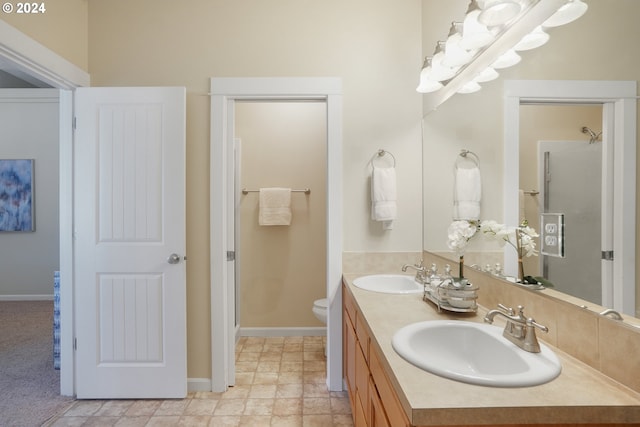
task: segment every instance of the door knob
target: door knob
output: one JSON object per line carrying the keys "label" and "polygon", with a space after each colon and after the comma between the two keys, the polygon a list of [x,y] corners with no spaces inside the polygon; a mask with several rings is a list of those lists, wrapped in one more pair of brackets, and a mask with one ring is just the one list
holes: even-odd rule
{"label": "door knob", "polygon": [[180,262],[181,258],[178,254],[174,253],[173,253],[168,257],[167,262],[170,264],[177,264]]}

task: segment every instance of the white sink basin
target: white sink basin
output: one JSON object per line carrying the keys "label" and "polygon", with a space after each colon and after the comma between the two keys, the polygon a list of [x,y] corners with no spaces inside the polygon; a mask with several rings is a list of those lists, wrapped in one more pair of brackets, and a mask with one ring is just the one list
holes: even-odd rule
{"label": "white sink basin", "polygon": [[401,294],[418,293],[423,292],[423,285],[422,285],[415,281],[414,276],[394,274],[378,274],[359,277],[354,280],[353,283],[356,287],[370,291],[385,293]]}
{"label": "white sink basin", "polygon": [[540,343],[541,353],[530,353],[518,347],[502,336],[503,328],[486,324],[463,321],[447,320],[436,320],[420,322],[408,325],[398,330],[392,338],[392,344],[395,351],[407,361],[420,368],[440,376],[467,383],[498,387],[522,387],[538,385],[552,380],[560,374],[561,365],[556,355],[544,344]]}

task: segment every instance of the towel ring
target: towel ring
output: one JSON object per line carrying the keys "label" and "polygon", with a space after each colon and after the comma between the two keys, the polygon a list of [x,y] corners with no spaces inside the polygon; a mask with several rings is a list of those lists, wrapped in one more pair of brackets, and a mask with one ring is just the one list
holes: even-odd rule
{"label": "towel ring", "polygon": [[[456,159],[455,166],[456,170],[458,167],[458,162],[461,158],[466,159],[471,161],[476,165],[474,166],[479,167],[479,158],[475,153],[470,151],[470,150],[465,149],[461,149],[460,153],[459,154],[459,158]],[[472,157],[467,157],[470,155]]]}
{"label": "towel ring", "polygon": [[370,161],[371,165],[375,168],[375,166],[374,161],[378,158],[384,157],[386,154],[390,155],[393,161],[393,165],[394,169],[396,165],[396,160],[394,155],[390,152],[383,149],[379,149],[376,154],[372,157]]}

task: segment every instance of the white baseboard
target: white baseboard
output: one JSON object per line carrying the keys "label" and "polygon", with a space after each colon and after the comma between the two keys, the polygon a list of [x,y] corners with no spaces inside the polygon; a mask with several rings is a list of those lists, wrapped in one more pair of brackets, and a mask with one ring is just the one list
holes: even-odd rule
{"label": "white baseboard", "polygon": [[211,379],[203,378],[188,378],[187,380],[188,392],[209,392],[212,390],[212,386]]}
{"label": "white baseboard", "polygon": [[0,301],[53,301],[54,298],[52,294],[50,295],[44,294],[42,295],[0,295]]}
{"label": "white baseboard", "polygon": [[301,336],[326,336],[326,327],[275,327],[271,328],[267,327],[240,327],[238,336],[265,337]]}

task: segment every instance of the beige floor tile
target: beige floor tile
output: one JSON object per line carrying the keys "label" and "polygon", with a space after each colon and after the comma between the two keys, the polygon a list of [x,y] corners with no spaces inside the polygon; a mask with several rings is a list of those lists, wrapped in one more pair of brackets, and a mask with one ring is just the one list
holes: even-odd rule
{"label": "beige floor tile", "polygon": [[65,416],[74,416],[72,417],[81,416],[90,416],[95,414],[101,408],[104,403],[103,401],[84,400],[80,400],[75,402],[73,406],[65,412]]}
{"label": "beige floor tile", "polygon": [[152,415],[145,427],[174,427],[179,425],[180,420],[180,416],[167,416],[153,417]]}
{"label": "beige floor tile", "polygon": [[118,422],[120,417],[114,416],[93,416],[88,418],[86,422],[81,426],[85,427],[112,427]]}
{"label": "beige floor tile", "polygon": [[104,402],[100,408],[92,416],[120,416],[124,415],[131,405],[132,405],[133,401],[127,400],[118,400],[114,401],[108,401]]}
{"label": "beige floor tile", "polygon": [[185,409],[189,403],[189,399],[182,399],[180,400],[166,400],[162,402],[158,408],[154,413],[154,416],[178,416],[182,415]]}
{"label": "beige floor tile", "polygon": [[274,402],[275,399],[259,398],[248,398],[245,403],[245,409],[243,415],[271,415],[273,410]]}
{"label": "beige floor tile", "polygon": [[271,426],[284,427],[298,427],[302,426],[302,415],[288,415],[286,416],[273,416],[271,419]]}
{"label": "beige floor tile", "polygon": [[276,391],[276,398],[280,399],[281,398],[301,398],[303,395],[303,384],[299,383],[295,383],[291,384],[278,384]]}
{"label": "beige floor tile", "polygon": [[274,385],[278,383],[279,373],[275,372],[256,372],[253,380],[253,384],[268,385]]}
{"label": "beige floor tile", "polygon": [[240,425],[241,416],[213,416],[210,421],[209,427],[236,427]]}
{"label": "beige floor tile", "polygon": [[273,415],[277,416],[302,415],[302,398],[279,398],[275,400],[273,407]]}
{"label": "beige floor tile", "polygon": [[236,385],[245,385],[252,384],[255,373],[253,372],[236,372],[236,382],[235,380]]}
{"label": "beige floor tile", "polygon": [[329,396],[329,392],[327,388],[326,384],[316,383],[305,383],[303,391],[304,393],[304,397],[307,398],[315,397],[328,398]]}
{"label": "beige floor tile", "polygon": [[115,427],[144,427],[148,422],[150,417],[144,416],[125,417],[120,417],[119,421],[115,425]]}
{"label": "beige floor tile", "polygon": [[[248,397],[250,389],[251,389],[250,385],[238,385],[231,387],[226,392],[221,395],[221,399],[243,399]],[[237,381],[237,375],[236,378]]]}
{"label": "beige floor tile", "polygon": [[202,415],[209,416],[213,415],[215,409],[218,402],[217,400],[200,399],[190,400],[184,411],[184,415]]}
{"label": "beige floor tile", "polygon": [[329,398],[303,398],[303,414],[306,415],[327,414],[331,415],[331,407]]}
{"label": "beige floor tile", "polygon": [[242,416],[240,422],[239,426],[246,427],[271,427],[271,416]]}
{"label": "beige floor tile", "polygon": [[303,415],[303,420],[302,427],[323,427],[332,426],[333,420],[331,415]]}
{"label": "beige floor tile", "polygon": [[152,416],[161,404],[161,401],[155,400],[135,400],[126,412],[126,416],[146,416],[144,415]]}
{"label": "beige floor tile", "polygon": [[201,415],[199,416],[184,416],[180,418],[178,426],[183,427],[208,427],[210,423],[212,416],[205,416]]}
{"label": "beige floor tile", "polygon": [[244,411],[245,403],[245,399],[224,399],[219,401],[214,411],[214,416],[221,415],[242,415]]}
{"label": "beige floor tile", "polygon": [[223,393],[205,392],[189,392],[187,399],[151,400],[94,400],[78,401],[61,417],[53,422],[49,427],[104,426],[133,427],[151,426],[223,426],[276,426],[280,427],[295,426],[323,426],[353,426],[347,392],[328,392],[326,385],[326,359],[323,352],[325,337],[283,337],[277,338],[241,337],[236,348],[236,386]]}
{"label": "beige floor tile", "polygon": [[248,397],[251,398],[275,398],[276,394],[277,385],[273,384],[274,385],[267,385],[255,384],[251,386],[251,388]]}

